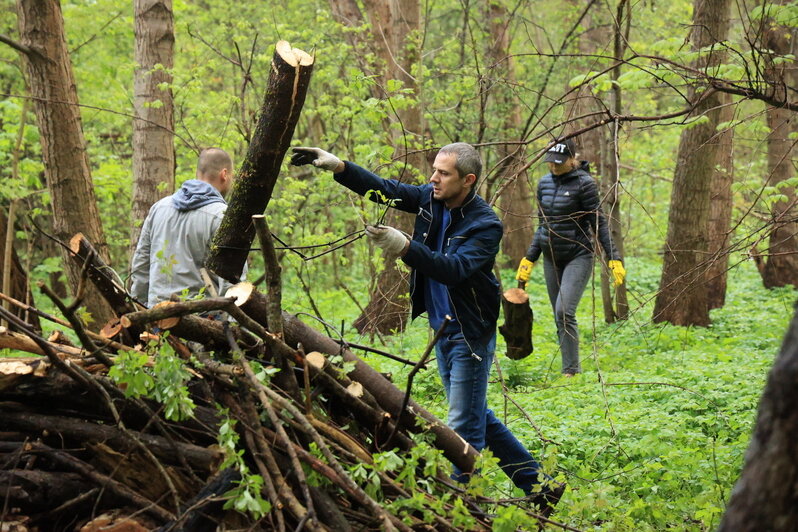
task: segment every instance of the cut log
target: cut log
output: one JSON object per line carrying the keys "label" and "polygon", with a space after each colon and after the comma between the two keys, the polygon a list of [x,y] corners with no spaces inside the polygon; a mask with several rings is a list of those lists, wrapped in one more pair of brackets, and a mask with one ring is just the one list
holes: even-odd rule
{"label": "cut log", "polygon": [[[358,382],[375,397],[381,408],[388,412],[398,412],[403,404],[405,393],[397,388],[381,374],[369,366],[350,351],[342,348],[337,342],[313,329],[291,314],[283,312],[284,330],[287,344],[294,345],[300,343],[307,349],[334,355],[341,354],[346,362],[354,362],[354,369],[347,375],[354,381]],[[464,471],[472,471],[478,452],[450,428],[411,399],[406,410],[415,413],[415,417],[406,413],[400,421],[405,426],[411,430],[431,432],[434,436],[435,446],[443,452],[447,459]],[[415,420],[416,415],[425,422],[423,426]]]}
{"label": "cut log", "polygon": [[505,323],[499,327],[499,331],[505,340],[507,348],[506,355],[512,360],[521,360],[533,352],[532,334],[533,314],[529,301],[528,293],[521,287],[509,289],[503,293],[502,303],[505,319]]}
{"label": "cut log", "polygon": [[16,469],[9,471],[0,471],[0,483],[4,486],[15,486],[15,489],[9,491],[7,495],[9,506],[19,508],[26,513],[37,513],[51,509],[72,499],[76,494],[88,491],[92,488],[92,484],[76,473],[59,471],[55,472]]}
{"label": "cut log", "polygon": [[236,306],[238,307],[254,320],[268,329],[268,298],[262,293],[258,291],[252,283],[248,282],[242,282],[234,285],[227,290],[225,296],[229,298],[234,297]]}
{"label": "cut log", "polygon": [[259,119],[245,159],[237,173],[229,200],[229,205],[219,228],[213,239],[206,265],[208,270],[231,282],[238,282],[255,236],[255,229],[251,216],[263,213],[269,202],[286,152],[289,146],[306,96],[314,61],[313,57],[301,50],[292,47],[285,41],[279,41],[273,56],[267,90],[261,107]]}

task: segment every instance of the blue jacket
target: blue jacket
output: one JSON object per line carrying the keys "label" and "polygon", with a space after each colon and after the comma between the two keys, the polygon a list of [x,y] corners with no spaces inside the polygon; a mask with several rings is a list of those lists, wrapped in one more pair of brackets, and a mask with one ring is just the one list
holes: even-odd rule
{"label": "blue jacket", "polygon": [[416,214],[413,234],[409,249],[402,260],[412,268],[410,287],[413,319],[426,311],[423,286],[427,277],[446,285],[452,309],[466,339],[472,341],[487,341],[495,332],[500,306],[500,289],[492,270],[503,233],[501,221],[484,199],[472,192],[466,199],[461,207],[451,210],[451,223],[445,228],[443,251],[434,251],[444,207],[443,201],[433,199],[432,184],[410,185],[382,178],[347,160],[344,171],[333,176],[337,182],[377,203],[381,202],[377,195],[368,194],[372,190],[381,192],[386,198],[399,200],[393,206],[397,209]]}

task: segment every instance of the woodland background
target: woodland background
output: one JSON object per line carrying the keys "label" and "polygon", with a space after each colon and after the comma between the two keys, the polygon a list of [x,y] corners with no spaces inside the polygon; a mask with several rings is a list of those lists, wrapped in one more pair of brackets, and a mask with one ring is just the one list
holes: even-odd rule
{"label": "woodland background", "polygon": [[[742,466],[762,388],[792,314],[798,275],[795,150],[798,73],[794,61],[798,4],[718,0],[537,2],[502,0],[280,1],[231,4],[208,1],[61,1],[67,49],[80,105],[46,106],[53,93],[38,87],[25,20],[35,20],[37,3],[1,1],[0,50],[0,203],[6,248],[30,283],[43,281],[65,296],[77,278],[48,234],[64,241],[81,229],[122,277],[148,206],[193,175],[199,149],[222,146],[240,163],[251,140],[276,41],[282,39],[316,56],[310,87],[292,145],[319,146],[387,176],[422,183],[437,146],[461,140],[478,146],[486,164],[480,190],[506,222],[498,272],[507,287],[535,228],[534,188],[544,170],[540,153],[554,137],[580,133],[581,152],[600,182],[616,242],[622,244],[628,276],[625,288],[610,291],[601,265],[580,307],[585,374],[568,382],[558,379],[559,360],[552,317],[541,274],[536,268],[529,290],[535,312],[535,354],[518,362],[499,357],[501,368],[488,402],[508,417],[511,427],[570,487],[556,517],[576,528],[616,530],[709,530],[718,526]],[[285,165],[266,214],[269,226],[281,243],[285,310],[315,315],[354,342],[380,345],[394,353],[416,359],[429,339],[424,322],[406,324],[405,270],[386,263],[362,238],[313,259],[384,215],[384,210],[349,194],[324,173]],[[433,369],[418,378],[413,396],[440,417],[445,417],[445,399]],[[52,138],[76,125],[84,137],[75,149],[83,168],[71,172]],[[368,362],[403,383],[407,369],[375,355]],[[94,197],[58,185],[59,170],[80,178]],[[512,495],[511,485],[498,473],[488,475],[491,494]],[[108,310],[89,302],[85,318],[101,325]],[[251,254],[250,278],[265,270],[259,253]],[[385,223],[407,228],[409,220],[389,213]],[[34,289],[29,296],[44,310],[50,304]],[[16,277],[5,275],[3,293],[10,293]]]}

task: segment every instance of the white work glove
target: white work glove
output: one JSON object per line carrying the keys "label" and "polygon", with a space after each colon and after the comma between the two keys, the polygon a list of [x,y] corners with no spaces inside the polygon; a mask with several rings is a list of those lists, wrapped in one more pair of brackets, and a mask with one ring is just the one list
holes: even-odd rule
{"label": "white work glove", "polygon": [[391,258],[400,256],[409,244],[409,240],[401,231],[389,226],[380,225],[378,226],[366,226],[365,232],[367,237],[377,246],[383,249],[385,256]]}
{"label": "white work glove", "polygon": [[291,158],[291,164],[297,166],[311,164],[314,166],[331,171],[343,171],[343,162],[334,155],[319,148],[313,147],[292,147],[294,153]]}

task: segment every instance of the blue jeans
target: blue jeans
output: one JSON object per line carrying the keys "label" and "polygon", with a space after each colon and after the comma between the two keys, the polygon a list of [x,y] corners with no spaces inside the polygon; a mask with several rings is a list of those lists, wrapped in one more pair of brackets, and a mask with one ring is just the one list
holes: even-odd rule
{"label": "blue jeans", "polygon": [[576,313],[577,307],[593,271],[593,254],[584,254],[576,257],[566,263],[556,263],[544,255],[544,275],[548,293],[553,310],[556,324],[562,360],[562,373],[581,373],[582,369],[579,354],[579,334]]}
{"label": "blue jeans", "polygon": [[[493,360],[496,338],[495,333],[483,346],[466,340],[461,332],[444,335],[436,345],[437,362],[440,376],[444,386],[449,404],[448,425],[478,451],[488,447],[499,460],[499,465],[516,486],[529,495],[535,485],[550,477],[541,473],[539,478],[540,465],[528,451],[487,406],[486,395],[489,375]],[[456,468],[451,478],[460,482],[466,482],[469,475]]]}

